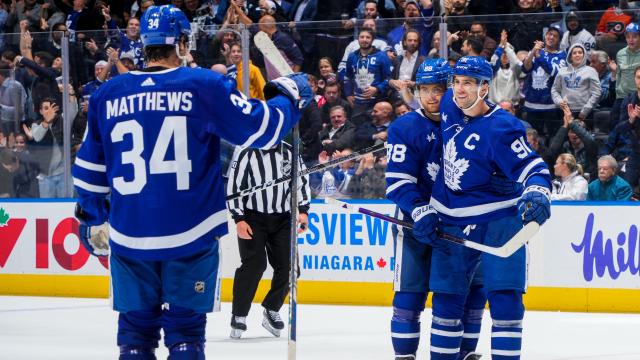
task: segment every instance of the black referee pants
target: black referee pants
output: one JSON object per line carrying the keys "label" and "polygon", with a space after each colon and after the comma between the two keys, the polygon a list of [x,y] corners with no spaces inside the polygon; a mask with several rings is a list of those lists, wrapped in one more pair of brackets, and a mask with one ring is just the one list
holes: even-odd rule
{"label": "black referee pants", "polygon": [[238,244],[241,261],[241,265],[235,272],[233,291],[232,314],[236,316],[247,316],[256,292],[258,285],[267,266],[267,258],[274,271],[270,290],[262,301],[262,306],[270,310],[279,311],[283,304],[289,290],[290,250],[290,213],[276,214],[267,214],[245,210],[245,220],[253,231],[253,239],[244,239],[238,238]]}

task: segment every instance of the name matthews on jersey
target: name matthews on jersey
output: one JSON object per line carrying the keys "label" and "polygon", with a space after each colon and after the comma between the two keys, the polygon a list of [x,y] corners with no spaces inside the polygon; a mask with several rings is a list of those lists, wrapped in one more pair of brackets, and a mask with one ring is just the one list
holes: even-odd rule
{"label": "name matthews on jersey", "polygon": [[143,111],[182,111],[186,112],[191,111],[193,94],[188,92],[146,92],[134,94],[106,101],[106,115],[107,119],[121,116]]}

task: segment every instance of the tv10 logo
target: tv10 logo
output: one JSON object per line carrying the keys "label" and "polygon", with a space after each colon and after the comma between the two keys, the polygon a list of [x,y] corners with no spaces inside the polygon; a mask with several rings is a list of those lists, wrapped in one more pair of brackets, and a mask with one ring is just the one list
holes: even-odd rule
{"label": "tv10 logo", "polygon": [[[48,269],[50,264],[50,257],[49,246],[51,246],[51,252],[56,262],[63,268],[70,271],[77,270],[83,267],[91,256],[89,252],[80,244],[78,235],[79,225],[78,221],[72,217],[68,217],[63,219],[58,223],[50,234],[49,219],[35,218],[35,267],[38,269]],[[4,267],[27,224],[27,219],[23,218],[10,218],[8,213],[2,208],[0,208],[0,268]],[[78,246],[76,253],[69,253],[65,247],[65,241],[76,241]],[[108,269],[108,257],[98,257],[99,261],[105,269]],[[71,234],[75,236],[68,236]]]}

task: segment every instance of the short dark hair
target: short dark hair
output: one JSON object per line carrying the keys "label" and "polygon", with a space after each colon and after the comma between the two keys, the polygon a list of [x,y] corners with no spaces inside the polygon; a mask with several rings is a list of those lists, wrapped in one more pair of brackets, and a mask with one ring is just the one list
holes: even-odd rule
{"label": "short dark hair", "polygon": [[376,34],[372,29],[368,28],[361,28],[358,33],[359,36],[362,32],[368,32],[374,40],[376,36]]}
{"label": "short dark hair", "polygon": [[412,28],[406,30],[402,38],[402,43],[403,47],[409,33],[413,33],[417,34],[419,43],[420,45],[422,41],[422,37],[420,33],[420,32]]}
{"label": "short dark hair", "polygon": [[147,62],[157,61],[168,58],[176,51],[175,46],[171,45],[155,45],[149,46],[144,47],[144,55]]}
{"label": "short dark hair", "polygon": [[483,41],[479,38],[475,36],[469,36],[464,40],[466,41],[468,46],[475,52],[473,53],[479,54],[481,53],[484,47],[484,45]]}
{"label": "short dark hair", "polygon": [[639,70],[640,72],[640,66],[639,66],[635,68],[634,73],[634,77],[636,75]]}
{"label": "short dark hair", "polygon": [[42,106],[45,102],[49,102],[51,104],[55,104],[57,103],[55,98],[51,97],[47,97],[43,99],[40,102],[39,108],[42,108]]}
{"label": "short dark hair", "polygon": [[14,51],[10,50],[6,50],[2,52],[1,57],[8,59],[12,61],[14,60],[17,55]]}
{"label": "short dark hair", "polygon": [[54,59],[52,55],[49,53],[45,51],[39,51],[34,54],[34,56],[40,58],[45,67],[51,67],[53,63]]}

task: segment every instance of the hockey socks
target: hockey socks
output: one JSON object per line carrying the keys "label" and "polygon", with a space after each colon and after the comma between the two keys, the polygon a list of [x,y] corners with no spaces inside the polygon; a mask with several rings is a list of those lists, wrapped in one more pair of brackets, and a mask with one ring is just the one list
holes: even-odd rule
{"label": "hockey socks", "polygon": [[404,292],[397,292],[394,294],[393,307],[393,316],[391,320],[391,338],[395,354],[397,359],[407,358],[408,359],[414,358],[419,345],[420,337],[420,315],[424,308],[424,304],[426,300],[426,293]]}
{"label": "hockey socks", "polygon": [[522,301],[522,293],[511,290],[506,291],[497,291],[489,293],[489,297],[491,313],[493,320],[491,345],[492,349],[492,360],[520,360],[522,340],[522,321],[524,314],[524,307]]}
{"label": "hockey socks", "polygon": [[433,304],[433,314],[431,330],[431,341],[430,352],[432,360],[457,360],[459,355],[463,333],[463,326],[462,321],[465,299],[465,295],[459,295],[438,293],[434,293],[432,300]]}
{"label": "hockey socks", "polygon": [[462,318],[464,331],[461,346],[461,354],[460,359],[464,359],[466,355],[475,351],[479,338],[486,299],[486,294],[482,286],[475,286],[470,289],[469,295],[467,297],[463,319]]}

